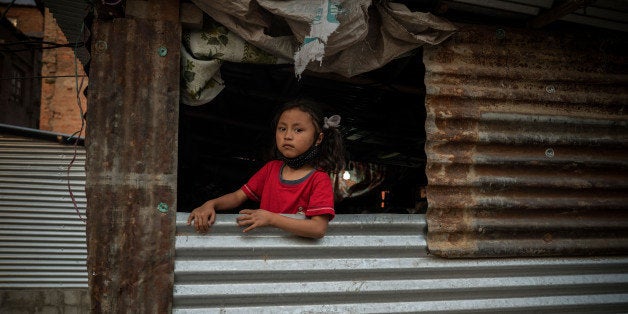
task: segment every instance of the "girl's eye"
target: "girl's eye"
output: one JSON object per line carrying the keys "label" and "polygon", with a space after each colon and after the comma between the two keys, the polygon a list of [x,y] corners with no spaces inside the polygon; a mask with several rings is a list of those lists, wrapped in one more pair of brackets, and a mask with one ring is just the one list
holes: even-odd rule
{"label": "girl's eye", "polygon": [[282,131],[282,132],[286,130],[286,128],[284,127],[278,127],[277,129],[278,131]]}
{"label": "girl's eye", "polygon": [[296,133],[300,133],[304,130],[298,128],[296,129],[295,130]]}

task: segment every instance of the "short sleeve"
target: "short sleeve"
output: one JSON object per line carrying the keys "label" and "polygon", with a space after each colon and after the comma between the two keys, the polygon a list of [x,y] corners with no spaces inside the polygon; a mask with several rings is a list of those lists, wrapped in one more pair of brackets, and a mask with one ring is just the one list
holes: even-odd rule
{"label": "short sleeve", "polygon": [[323,215],[329,215],[330,222],[335,216],[333,192],[333,189],[329,175],[323,172],[317,172],[313,182],[310,196],[309,205],[304,214],[308,217]]}
{"label": "short sleeve", "polygon": [[249,199],[255,201],[260,202],[265,183],[271,169],[271,163],[267,163],[257,172],[250,178],[248,182],[241,187],[242,191],[246,194]]}

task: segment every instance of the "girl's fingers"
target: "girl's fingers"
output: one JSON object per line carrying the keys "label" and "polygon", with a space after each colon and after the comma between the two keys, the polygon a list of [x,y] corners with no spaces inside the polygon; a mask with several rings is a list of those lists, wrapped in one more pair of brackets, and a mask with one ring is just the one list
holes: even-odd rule
{"label": "girl's fingers", "polygon": [[194,228],[195,228],[197,232],[202,233],[207,232],[208,229],[207,220],[199,214],[193,214],[195,215],[191,218],[194,222]]}
{"label": "girl's fingers", "polygon": [[187,225],[191,225],[192,220],[194,220],[194,218],[193,213],[189,213],[191,214],[189,215],[187,221]]}
{"label": "girl's fingers", "polygon": [[244,218],[240,219],[239,218],[237,222],[239,226],[245,226],[250,225],[254,222],[250,219]]}
{"label": "girl's fingers", "polygon": [[238,213],[241,214],[241,215],[236,218],[237,221],[252,220],[253,218],[252,212],[249,210],[243,210]]}
{"label": "girl's fingers", "polygon": [[256,225],[255,224],[251,224],[251,225],[243,230],[244,234],[245,233],[251,230],[255,229]]}
{"label": "girl's fingers", "polygon": [[[243,215],[236,218],[238,226],[242,227],[246,227],[243,231],[243,232],[247,232],[257,227],[253,216],[249,215],[250,214],[243,213]],[[239,212],[242,213],[242,212],[243,211]]]}

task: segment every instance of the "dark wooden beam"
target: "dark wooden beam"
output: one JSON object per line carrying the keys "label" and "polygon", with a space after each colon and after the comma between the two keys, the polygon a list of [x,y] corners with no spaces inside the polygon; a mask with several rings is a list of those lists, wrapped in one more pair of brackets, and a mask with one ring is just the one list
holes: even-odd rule
{"label": "dark wooden beam", "polygon": [[529,22],[528,26],[532,28],[541,28],[577,10],[590,4],[596,0],[568,0],[540,14]]}
{"label": "dark wooden beam", "polygon": [[148,18],[132,18],[96,19],[93,26],[86,144],[87,154],[86,168],[88,265],[88,281],[93,313],[167,313],[171,312],[174,278],[174,252],[177,193],[177,151],[181,28],[178,19],[178,1],[158,0],[146,5]]}

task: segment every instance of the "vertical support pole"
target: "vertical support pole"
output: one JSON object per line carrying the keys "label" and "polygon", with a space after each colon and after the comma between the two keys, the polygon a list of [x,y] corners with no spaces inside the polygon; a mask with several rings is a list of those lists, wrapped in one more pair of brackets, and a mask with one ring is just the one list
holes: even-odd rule
{"label": "vertical support pole", "polygon": [[177,154],[180,56],[181,31],[178,19],[179,1],[158,0],[149,2],[147,18],[118,18],[111,20],[96,20],[93,27],[86,145],[87,151],[86,171],[88,256],[87,261],[92,313],[167,313],[171,311],[174,276],[174,254],[177,181]]}

